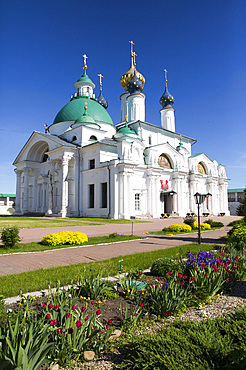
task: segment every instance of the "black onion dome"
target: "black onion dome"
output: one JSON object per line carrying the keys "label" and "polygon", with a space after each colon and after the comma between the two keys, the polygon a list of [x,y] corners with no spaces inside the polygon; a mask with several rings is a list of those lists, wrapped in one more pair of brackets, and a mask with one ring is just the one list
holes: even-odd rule
{"label": "black onion dome", "polygon": [[137,94],[142,92],[143,90],[144,85],[143,84],[137,76],[136,73],[136,71],[134,71],[134,75],[127,85],[127,91],[131,94]]}
{"label": "black onion dome", "polygon": [[104,97],[103,98],[102,92],[100,89],[100,93],[97,99],[100,104],[106,109],[107,109],[108,105],[108,103]]}
{"label": "black onion dome", "polygon": [[166,85],[165,90],[163,94],[160,99],[160,103],[163,108],[171,108],[174,103],[174,98],[169,92],[167,87]]}

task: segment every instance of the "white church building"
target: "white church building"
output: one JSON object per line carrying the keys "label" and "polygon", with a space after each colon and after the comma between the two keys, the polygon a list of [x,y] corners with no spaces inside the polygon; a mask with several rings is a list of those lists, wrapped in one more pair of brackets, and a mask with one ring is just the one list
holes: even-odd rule
{"label": "white church building", "polygon": [[189,212],[198,213],[194,195],[197,192],[204,194],[210,193],[203,204],[201,211],[216,215],[222,213],[229,214],[228,208],[227,189],[228,181],[224,166],[209,158],[204,153],[192,154],[191,147],[197,140],[178,134],[175,130],[174,99],[167,88],[167,73],[165,73],[165,90],[160,99],[161,126],[145,122],[145,97],[143,90],[145,79],[136,69],[135,54],[131,48],[131,67],[121,78],[120,83],[124,90],[121,96],[121,122],[115,125],[107,111],[108,104],[102,94],[102,84],[100,75],[100,95],[96,98],[94,92],[95,86],[87,74],[86,55],[84,57],[83,74],[75,84],[75,92],[68,103],[59,111],[51,125],[45,128],[45,133],[34,131],[13,163],[17,177],[15,215],[33,213],[66,217],[72,216],[85,217],[123,218],[128,219],[132,216],[159,218],[162,212],[184,216]]}

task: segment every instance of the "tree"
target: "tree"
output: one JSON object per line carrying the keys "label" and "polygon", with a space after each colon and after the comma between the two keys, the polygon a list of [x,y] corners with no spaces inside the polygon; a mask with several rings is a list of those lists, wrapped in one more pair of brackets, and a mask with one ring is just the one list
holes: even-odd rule
{"label": "tree", "polygon": [[244,190],[243,196],[241,200],[239,200],[239,204],[240,203],[237,209],[237,215],[240,216],[244,216],[244,217],[246,221],[246,187]]}

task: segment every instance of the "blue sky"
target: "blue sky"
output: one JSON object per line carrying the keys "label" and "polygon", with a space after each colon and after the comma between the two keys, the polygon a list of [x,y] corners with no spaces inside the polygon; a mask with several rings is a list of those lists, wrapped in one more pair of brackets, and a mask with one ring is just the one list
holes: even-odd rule
{"label": "blue sky", "polygon": [[83,54],[87,54],[88,74],[96,85],[95,94],[99,93],[98,73],[103,75],[103,94],[109,104],[108,111],[116,125],[120,119],[120,95],[124,92],[118,79],[128,70],[130,63],[130,40],[134,40],[137,57],[137,69],[147,78],[144,90],[146,97],[146,121],[160,126],[160,107],[159,100],[164,90],[164,68],[168,69],[168,80],[169,90],[175,98],[176,132],[198,139],[193,148],[193,154],[202,152],[226,166],[227,175],[230,179],[229,188],[246,187],[246,102],[246,50],[245,46],[246,26],[246,2],[238,0],[233,1],[223,0],[163,0],[150,2],[145,0],[105,1],[58,0],[26,1],[2,0],[0,6],[0,159],[0,192],[15,192],[15,177],[12,164],[15,158],[33,131],[44,131],[44,123],[51,124],[59,110],[69,101],[70,95],[75,91],[74,84],[82,74]]}

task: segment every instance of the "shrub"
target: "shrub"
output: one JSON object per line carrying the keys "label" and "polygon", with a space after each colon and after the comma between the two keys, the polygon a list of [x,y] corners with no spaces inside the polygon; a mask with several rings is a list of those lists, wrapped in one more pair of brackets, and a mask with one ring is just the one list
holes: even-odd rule
{"label": "shrub", "polygon": [[165,257],[164,258],[160,258],[156,260],[153,264],[151,268],[151,274],[155,276],[165,276],[167,272],[172,270],[176,263],[173,259]]}
{"label": "shrub", "polygon": [[108,237],[111,238],[115,238],[119,235],[116,233],[111,233],[111,235],[110,233]]}
{"label": "shrub", "polygon": [[12,226],[14,227],[7,227],[2,230],[1,238],[2,244],[3,242],[4,247],[13,247],[21,241],[21,239],[19,236],[19,230],[17,226]]}
{"label": "shrub", "polygon": [[184,222],[187,226],[188,224],[193,230],[194,226],[195,219],[191,214],[187,214],[185,218],[184,217]]}
{"label": "shrub", "polygon": [[224,225],[222,222],[218,222],[214,221],[211,219],[204,221],[204,223],[208,224],[212,227],[216,227],[220,228],[225,226]]}
{"label": "shrub", "polygon": [[69,244],[70,245],[79,245],[84,243],[88,241],[88,238],[86,234],[79,232],[65,231],[49,234],[43,237],[41,242],[42,244],[52,246]]}
{"label": "shrub", "polygon": [[168,227],[169,232],[170,231],[175,232],[190,232],[192,230],[191,226],[187,225],[179,224],[173,224]]}
{"label": "shrub", "polygon": [[243,320],[236,320],[232,318],[207,320],[198,323],[196,322],[176,320],[167,327],[161,328],[157,333],[141,335],[133,335],[122,344],[120,349],[123,350],[126,356],[125,363],[126,368],[138,370],[145,370],[160,369],[164,370],[173,369],[184,370],[188,368],[193,370],[198,369],[208,370],[213,369],[245,369],[246,365],[245,349],[246,331],[245,315]]}
{"label": "shrub", "polygon": [[236,249],[240,249],[246,245],[246,225],[244,226],[238,226],[234,227],[231,231],[233,232],[229,232],[228,243],[232,244]]}
{"label": "shrub", "polygon": [[229,223],[228,226],[233,226],[231,227],[237,226],[241,226],[246,224],[244,219],[239,219],[241,220],[235,220]]}
{"label": "shrub", "polygon": [[[200,223],[200,229],[203,230],[210,230],[211,228],[210,224],[206,223]],[[198,223],[196,222],[194,222],[194,229],[198,229]]]}

